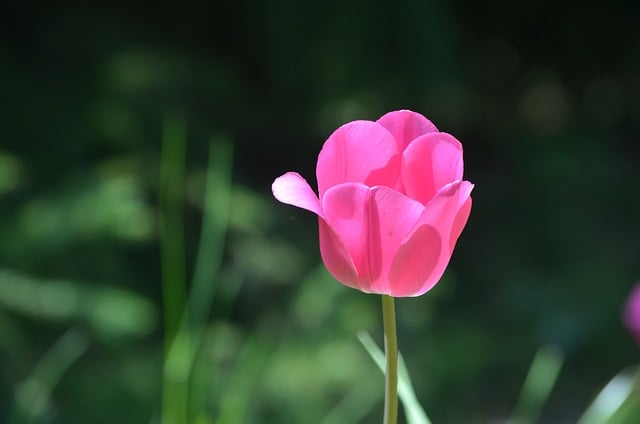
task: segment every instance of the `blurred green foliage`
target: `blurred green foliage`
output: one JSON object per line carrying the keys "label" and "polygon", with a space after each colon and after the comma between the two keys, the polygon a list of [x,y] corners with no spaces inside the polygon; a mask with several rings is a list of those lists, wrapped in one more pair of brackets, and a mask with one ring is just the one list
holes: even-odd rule
{"label": "blurred green foliage", "polygon": [[[316,222],[311,214],[275,203],[268,189],[274,177],[293,169],[313,181],[316,154],[331,131],[350,119],[375,119],[391,109],[408,108],[421,112],[465,144],[466,177],[476,184],[472,215],[443,281],[427,296],[398,300],[399,341],[417,396],[433,422],[495,422],[511,415],[537,347],[552,344],[564,352],[564,364],[540,422],[575,422],[606,383],[623,368],[638,363],[638,350],[620,322],[620,310],[631,285],[640,278],[640,195],[640,118],[639,5],[632,1],[572,3],[555,1],[474,3],[467,1],[344,2],[244,1],[197,5],[123,3],[96,4],[5,2],[0,7],[0,317],[0,422],[159,422],[168,407],[166,354],[176,339],[163,337],[169,308],[174,332],[185,336],[188,382],[176,389],[186,398],[188,419],[198,423],[314,423],[379,422],[384,380],[354,334],[366,330],[381,342],[379,299],[340,286],[319,264]],[[171,119],[178,119],[172,151],[164,144]],[[190,323],[179,322],[183,296],[189,300]],[[173,172],[162,166],[174,161]]]}

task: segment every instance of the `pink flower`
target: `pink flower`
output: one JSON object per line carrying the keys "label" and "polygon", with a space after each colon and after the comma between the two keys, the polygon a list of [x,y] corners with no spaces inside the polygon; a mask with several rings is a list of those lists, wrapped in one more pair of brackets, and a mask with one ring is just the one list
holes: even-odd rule
{"label": "pink flower", "polygon": [[441,132],[424,116],[408,110],[389,112],[376,122],[360,120],[348,123],[337,129],[326,141],[319,155],[316,170],[319,198],[299,173],[289,172],[276,179],[272,186],[273,194],[279,201],[308,210],[318,215],[321,256],[329,272],[342,284],[366,292],[401,297],[422,295],[433,287],[443,274],[470,213],[472,183],[462,180],[463,170],[462,146],[452,135]]}
{"label": "pink flower", "polygon": [[628,329],[630,330],[638,344],[640,344],[640,283],[636,283],[629,296],[623,314],[623,320]]}

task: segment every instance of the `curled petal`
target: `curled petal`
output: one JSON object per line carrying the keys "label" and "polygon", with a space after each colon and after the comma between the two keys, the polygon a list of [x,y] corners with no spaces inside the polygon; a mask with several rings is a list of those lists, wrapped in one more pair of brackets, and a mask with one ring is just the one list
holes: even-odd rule
{"label": "curled petal", "polygon": [[387,113],[381,117],[377,122],[388,130],[394,137],[398,145],[399,150],[402,151],[416,138],[422,135],[433,132],[439,131],[434,124],[421,114],[407,110],[400,110]]}
{"label": "curled petal", "polygon": [[395,186],[399,180],[400,156],[393,136],[383,127],[374,122],[368,121],[354,121],[340,127],[327,139],[319,155],[316,170],[319,192],[321,198],[330,187],[340,184],[349,182],[362,183],[368,186],[383,185],[391,187]]}
{"label": "curled petal", "polygon": [[322,216],[319,200],[305,179],[295,172],[289,172],[277,178],[272,182],[272,191],[275,198],[281,202],[302,208],[310,211],[320,216]]}
{"label": "curled petal", "polygon": [[425,205],[432,200],[438,191],[447,184],[462,179],[463,167],[462,147],[458,140],[446,133],[435,132],[421,136],[413,141],[403,152],[402,165],[402,180],[405,192],[409,196],[420,201]]}
{"label": "curled petal", "polygon": [[470,195],[473,185],[466,181],[457,181],[442,188],[428,205],[399,249],[397,254],[392,263],[389,278],[391,285],[392,296],[419,296],[429,290],[438,282],[445,270],[450,259],[458,237],[468,218],[471,206]]}
{"label": "curled petal", "polygon": [[472,198],[469,196],[458,212],[454,220],[450,238],[449,243],[449,247],[451,252],[453,252],[455,245],[465,226],[467,222],[470,215],[472,204]]}

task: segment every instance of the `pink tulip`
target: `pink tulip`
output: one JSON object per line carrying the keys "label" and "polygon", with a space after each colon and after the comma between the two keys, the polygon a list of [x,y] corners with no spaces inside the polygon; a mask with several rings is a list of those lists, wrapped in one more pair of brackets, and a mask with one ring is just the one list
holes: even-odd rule
{"label": "pink tulip", "polygon": [[640,281],[633,288],[627,300],[623,315],[623,320],[627,327],[633,335],[637,343],[640,344]]}
{"label": "pink tulip", "polygon": [[456,243],[469,217],[472,203],[470,193],[474,184],[462,180],[463,170],[462,146],[452,135],[441,132],[424,116],[408,110],[389,112],[376,122],[360,120],[348,123],[337,129],[326,141],[319,155],[316,169],[319,197],[298,173],[289,172],[276,179],[272,186],[273,194],[279,201],[308,210],[318,215],[321,256],[329,272],[341,283],[364,292],[390,295],[396,297],[419,296],[431,289],[440,279],[449,261]]}

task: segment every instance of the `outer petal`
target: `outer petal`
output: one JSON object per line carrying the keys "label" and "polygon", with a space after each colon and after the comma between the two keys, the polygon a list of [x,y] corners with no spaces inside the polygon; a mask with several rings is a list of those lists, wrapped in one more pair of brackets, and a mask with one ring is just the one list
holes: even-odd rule
{"label": "outer petal", "polygon": [[326,141],[319,155],[316,170],[320,199],[330,187],[340,184],[350,182],[362,183],[369,186],[382,185],[393,187],[399,182],[400,154],[393,137],[385,128],[372,121],[355,121],[346,124],[337,129]]}
{"label": "outer petal", "polygon": [[424,210],[423,205],[387,187],[381,186],[370,188],[360,183],[349,183],[330,188],[322,199],[322,208],[325,214],[326,221],[347,249],[358,273],[358,289],[367,292],[390,294],[388,274],[393,260],[400,245]]}
{"label": "outer petal", "polygon": [[[322,199],[322,207],[325,212],[325,220],[329,227],[346,250],[356,270],[359,282],[357,286],[368,285],[369,273],[365,261],[366,261],[367,215],[366,208],[370,194],[367,186],[361,183],[345,183],[329,189]],[[321,250],[324,250],[322,245],[331,246],[334,257],[340,248],[335,240],[331,243],[323,242],[321,233]],[[337,274],[332,271],[333,266],[325,260],[325,264],[330,271],[339,281],[344,282]],[[328,255],[323,254],[323,259]],[[325,233],[330,236],[329,232]]]}
{"label": "outer petal", "polygon": [[432,288],[439,280],[444,272],[449,261],[458,237],[469,215],[471,204],[469,200],[473,184],[466,181],[457,181],[442,188],[433,200],[426,207],[422,215],[415,224],[410,234],[400,247],[397,254],[392,263],[389,277],[391,284],[391,295],[399,297],[404,296],[419,296]]}
{"label": "outer petal", "polygon": [[413,141],[403,152],[401,175],[405,193],[409,196],[420,201],[425,205],[432,200],[440,188],[454,181],[461,180],[463,173],[463,164],[462,147],[458,140],[449,134],[440,132],[435,132],[421,136]]}
{"label": "outer petal", "polygon": [[427,133],[439,131],[434,124],[421,114],[407,110],[400,110],[387,113],[381,117],[377,122],[388,130],[393,135],[397,142],[399,150],[402,151],[416,138]]}
{"label": "outer petal", "polygon": [[466,201],[460,209],[454,220],[451,235],[449,242],[449,247],[451,252],[453,252],[455,245],[465,226],[468,220],[471,211],[472,203],[472,198],[468,197]]}
{"label": "outer petal", "polygon": [[319,238],[320,250],[323,261],[331,275],[344,285],[360,290],[358,274],[354,263],[345,245],[335,232],[324,219],[319,218]]}
{"label": "outer petal", "polygon": [[272,191],[275,198],[281,202],[302,208],[310,211],[320,216],[322,216],[319,200],[307,182],[297,173],[293,172],[289,172],[277,178],[272,182]]}

